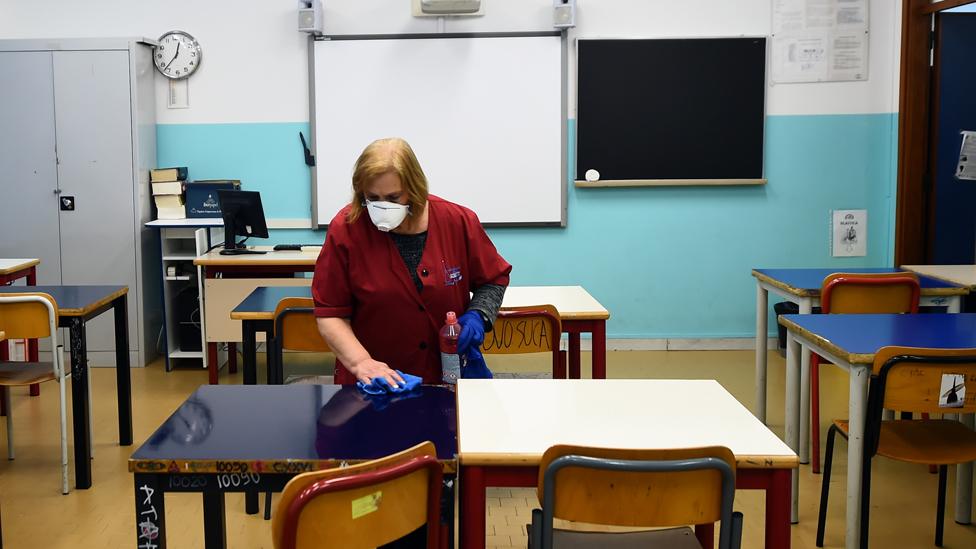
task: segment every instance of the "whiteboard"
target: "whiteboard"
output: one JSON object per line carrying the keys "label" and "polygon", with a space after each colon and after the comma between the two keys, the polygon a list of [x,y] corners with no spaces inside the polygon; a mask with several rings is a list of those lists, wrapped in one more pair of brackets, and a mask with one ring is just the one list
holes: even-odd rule
{"label": "whiteboard", "polygon": [[312,43],[312,129],[316,163],[313,173],[313,225],[325,226],[352,197],[351,177],[354,163],[366,145],[378,138],[399,136],[410,142],[428,179],[430,193],[471,208],[485,224],[565,224],[565,133],[564,44],[559,33],[512,34],[490,35],[420,35],[325,37]]}

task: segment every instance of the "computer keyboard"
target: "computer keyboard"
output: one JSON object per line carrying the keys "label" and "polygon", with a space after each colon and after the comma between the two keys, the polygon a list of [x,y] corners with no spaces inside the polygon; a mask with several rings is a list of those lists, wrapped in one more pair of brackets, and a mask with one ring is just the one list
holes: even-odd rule
{"label": "computer keyboard", "polygon": [[309,247],[313,245],[305,244],[278,244],[273,247],[273,251],[300,251],[304,247]]}

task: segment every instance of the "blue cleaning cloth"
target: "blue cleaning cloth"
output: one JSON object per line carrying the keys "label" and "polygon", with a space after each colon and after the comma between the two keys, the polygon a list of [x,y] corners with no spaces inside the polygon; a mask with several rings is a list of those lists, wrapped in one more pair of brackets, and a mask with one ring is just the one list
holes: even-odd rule
{"label": "blue cleaning cloth", "polygon": [[398,370],[395,371],[404,379],[404,384],[398,387],[394,387],[389,384],[385,378],[374,378],[369,385],[357,380],[357,386],[360,390],[369,395],[392,394],[399,394],[408,392],[414,390],[422,384],[422,378],[401,372]]}
{"label": "blue cleaning cloth", "polygon": [[363,397],[372,407],[376,411],[383,411],[392,404],[419,397],[422,395],[422,389],[419,385],[415,390],[397,393],[391,393],[385,392],[378,394],[365,394]]}
{"label": "blue cleaning cloth", "polygon": [[489,379],[493,378],[493,374],[488,367],[480,350],[476,347],[473,347],[468,351],[466,363],[461,370],[461,377],[465,379]]}

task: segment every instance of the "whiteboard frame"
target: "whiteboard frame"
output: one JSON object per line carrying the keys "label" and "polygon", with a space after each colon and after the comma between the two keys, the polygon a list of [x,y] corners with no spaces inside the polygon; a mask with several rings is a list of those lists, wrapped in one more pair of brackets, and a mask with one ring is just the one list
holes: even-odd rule
{"label": "whiteboard frame", "polygon": [[[622,37],[598,35],[590,36],[579,36],[574,38],[574,46],[576,50],[574,70],[578,80],[579,74],[579,41],[638,40],[666,40],[729,39],[733,38],[748,39],[763,39],[765,44],[764,53],[765,80],[763,100],[763,132],[762,173],[760,178],[732,179],[649,179],[599,180],[594,182],[576,179],[578,154],[574,154],[574,163],[572,171],[574,187],[585,188],[634,187],[712,186],[765,186],[768,182],[766,175],[766,149],[767,145],[766,124],[769,116],[768,111],[769,90],[771,86],[770,73],[771,68],[770,35],[761,35],[744,34],[731,36],[723,35],[642,37]],[[579,105],[579,85],[575,89],[576,94],[575,105],[578,111]],[[578,151],[579,131],[575,133],[574,151]]]}
{"label": "whiteboard frame", "polygon": [[[311,138],[309,147],[313,153],[317,152],[316,119],[315,104],[316,100],[315,85],[315,42],[333,40],[385,40],[418,39],[491,38],[526,37],[560,37],[560,110],[562,114],[560,124],[561,162],[560,171],[560,222],[511,222],[481,223],[486,227],[567,227],[568,203],[567,196],[569,183],[568,158],[568,33],[565,29],[552,31],[520,32],[456,33],[361,34],[335,35],[309,35],[308,46],[308,66],[310,127]],[[311,224],[313,229],[328,229],[328,220],[318,219],[318,175],[317,171],[318,159],[311,168],[312,172],[311,189]]]}

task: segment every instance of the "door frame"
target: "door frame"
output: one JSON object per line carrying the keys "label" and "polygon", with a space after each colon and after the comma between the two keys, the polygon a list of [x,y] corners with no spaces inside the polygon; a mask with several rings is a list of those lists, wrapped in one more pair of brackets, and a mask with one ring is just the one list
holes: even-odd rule
{"label": "door frame", "polygon": [[934,135],[938,111],[937,68],[932,66],[930,59],[938,59],[934,52],[939,46],[939,16],[942,11],[976,2],[976,0],[903,0],[900,77],[895,243],[894,266],[928,263],[933,219],[932,189],[934,185],[935,143]]}

